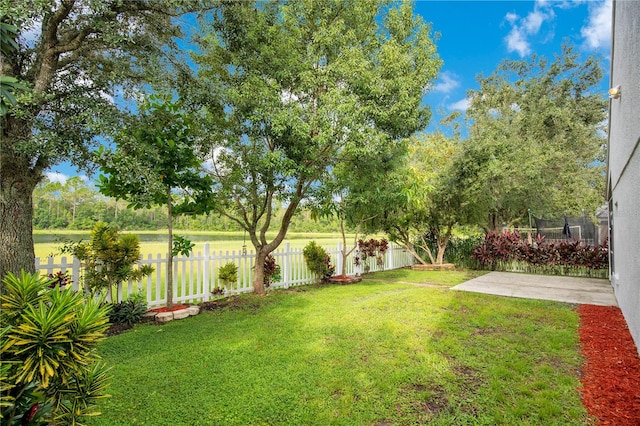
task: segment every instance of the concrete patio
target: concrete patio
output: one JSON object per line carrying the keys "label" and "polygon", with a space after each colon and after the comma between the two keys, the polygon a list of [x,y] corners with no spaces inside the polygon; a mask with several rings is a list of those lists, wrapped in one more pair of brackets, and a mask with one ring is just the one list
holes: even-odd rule
{"label": "concrete patio", "polygon": [[613,290],[608,280],[587,278],[536,275],[501,272],[492,272],[453,287],[452,290],[464,291],[512,297],[549,300],[579,304],[587,304],[607,306],[618,306]]}

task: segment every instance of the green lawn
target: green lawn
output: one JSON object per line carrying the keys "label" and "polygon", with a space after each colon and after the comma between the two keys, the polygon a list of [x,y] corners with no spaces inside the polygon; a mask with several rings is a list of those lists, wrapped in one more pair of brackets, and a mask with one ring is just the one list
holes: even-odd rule
{"label": "green lawn", "polygon": [[286,291],[275,291],[264,297],[246,295],[235,298],[228,307],[162,325],[145,325],[108,339],[99,346],[104,359],[113,366],[112,397],[104,400],[99,408],[103,415],[88,420],[89,425],[276,425],[399,425],[418,424],[451,425],[510,425],[591,424],[580,401],[578,376],[582,361],[579,352],[578,315],[569,304],[512,299],[452,291],[445,287],[424,287],[407,282],[452,285],[470,278],[468,272],[415,272],[403,270],[380,273],[354,285],[309,286]]}

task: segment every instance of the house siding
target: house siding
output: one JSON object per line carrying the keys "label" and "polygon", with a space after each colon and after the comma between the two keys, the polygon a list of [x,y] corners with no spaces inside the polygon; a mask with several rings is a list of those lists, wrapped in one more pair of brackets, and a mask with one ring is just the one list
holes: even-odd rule
{"label": "house siding", "polygon": [[611,87],[621,86],[621,96],[617,99],[610,99],[609,134],[608,185],[608,195],[610,211],[611,281],[620,307],[627,322],[636,346],[640,348],[640,152],[638,148],[640,141],[640,2],[615,0],[613,6],[611,81]]}

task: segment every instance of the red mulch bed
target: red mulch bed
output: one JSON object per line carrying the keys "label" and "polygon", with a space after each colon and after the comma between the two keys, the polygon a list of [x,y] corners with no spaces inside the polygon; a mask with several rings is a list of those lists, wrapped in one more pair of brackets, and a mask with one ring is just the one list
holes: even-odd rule
{"label": "red mulch bed", "polygon": [[601,425],[640,425],[640,357],[619,307],[582,305],[577,309],[580,316],[580,326],[579,330],[581,347],[585,360],[582,379],[582,400],[589,413],[598,418]]}
{"label": "red mulch bed", "polygon": [[162,312],[173,312],[177,310],[189,308],[189,305],[181,304],[174,304],[171,309],[167,308],[168,307],[163,307],[152,309],[149,310],[149,312],[161,313]]}
{"label": "red mulch bed", "polygon": [[362,277],[358,276],[345,276],[341,275],[339,276],[333,276],[327,280],[331,283],[345,284],[349,284],[356,283],[362,281]]}

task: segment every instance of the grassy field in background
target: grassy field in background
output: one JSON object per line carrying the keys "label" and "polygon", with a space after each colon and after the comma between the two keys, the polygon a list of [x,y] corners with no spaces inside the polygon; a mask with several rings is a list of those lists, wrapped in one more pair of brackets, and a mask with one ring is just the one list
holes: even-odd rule
{"label": "grassy field in background", "polygon": [[[238,274],[242,282],[242,274],[249,274],[252,266],[251,258],[239,260],[242,246],[245,242],[243,232],[223,232],[183,231],[177,230],[173,235],[187,235],[195,245],[193,252],[195,256],[204,253],[204,247],[208,242],[212,254],[237,255],[236,262],[240,262]],[[54,231],[47,233],[39,231],[36,236],[36,240],[50,240],[45,242],[34,243],[36,257],[40,257],[40,265],[49,265],[47,258],[51,256],[54,264],[60,262],[62,257],[66,257],[66,262],[71,263],[71,255],[61,255],[62,238],[76,241],[89,239],[89,233],[85,231]],[[158,282],[164,282],[166,278],[165,265],[161,269],[155,264],[151,264],[154,269],[149,279],[145,278],[141,283],[133,283],[130,288],[125,282],[121,296],[124,300],[139,291],[148,296],[149,304],[154,307],[164,305],[166,296],[164,286],[158,286]],[[174,273],[174,297],[178,298],[187,295],[199,294],[198,288],[201,284],[193,267],[198,265],[190,262],[179,263]],[[277,250],[284,250],[287,244],[293,249],[301,249],[307,245],[309,241],[314,240],[320,245],[330,250],[335,249],[342,240],[338,234],[318,233],[290,233]],[[154,261],[158,255],[165,260],[168,249],[167,241],[156,241],[166,237],[166,232],[158,231],[127,231],[140,236],[142,257],[146,260],[151,256]],[[217,272],[218,268],[227,261],[216,260],[213,266],[213,271]],[[253,248],[250,241],[246,241],[248,254]],[[235,292],[239,290],[238,283],[230,285]],[[348,244],[353,242],[353,236],[349,236]],[[307,266],[295,267],[292,263],[292,268],[296,270]],[[338,259],[334,255],[331,260],[336,263]],[[57,268],[49,269],[55,273]],[[222,286],[217,280],[215,284]]]}
{"label": "grassy field in background", "polygon": [[[229,306],[163,325],[140,325],[122,335],[110,337],[101,344],[98,351],[112,368],[111,398],[103,399],[98,408],[103,415],[86,420],[89,425],[131,425],[154,424],[189,425],[405,425],[409,424],[458,425],[534,425],[547,424],[580,425],[592,423],[580,401],[578,315],[569,304],[498,297],[448,290],[450,286],[470,278],[466,272],[418,272],[402,270],[370,275],[360,284],[311,286],[269,292],[267,296],[244,295],[232,298]],[[409,283],[442,285],[435,288]]]}
{"label": "grassy field in background", "polygon": [[[194,254],[204,250],[205,243],[209,243],[212,251],[240,251],[245,243],[243,232],[216,232],[176,230],[173,235],[190,236],[195,244]],[[89,239],[89,231],[65,230],[35,230],[34,235],[37,240],[50,240],[45,242],[36,242],[34,245],[36,257],[45,258],[52,255],[57,262],[62,257],[59,253],[63,238],[72,240]],[[320,245],[326,248],[335,248],[342,240],[339,234],[317,233],[288,233],[286,239],[278,249],[283,249],[288,242],[292,248],[303,248],[310,240],[314,240]],[[168,249],[167,243],[163,241],[145,241],[146,238],[160,239],[166,236],[166,231],[123,231],[123,233],[132,233],[141,235],[141,251],[145,259],[150,253],[154,256],[159,253],[163,255],[167,253]],[[248,250],[254,249],[247,236],[246,244]],[[353,235],[350,235],[347,244],[353,242]],[[274,234],[269,236],[273,238]]]}

